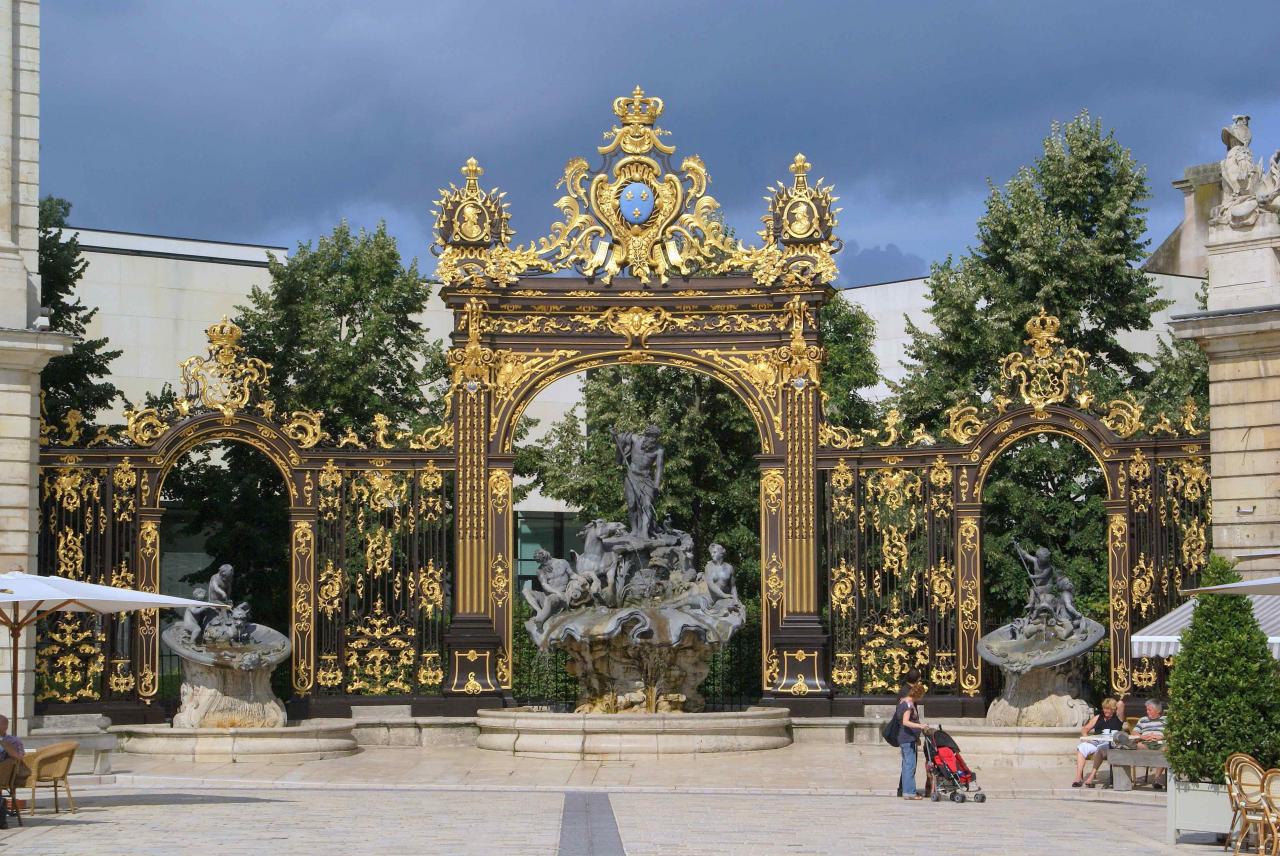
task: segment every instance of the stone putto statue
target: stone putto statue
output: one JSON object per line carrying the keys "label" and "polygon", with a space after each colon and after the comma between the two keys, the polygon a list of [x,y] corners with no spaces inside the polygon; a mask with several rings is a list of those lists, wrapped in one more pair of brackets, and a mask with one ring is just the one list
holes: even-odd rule
{"label": "stone putto statue", "polygon": [[222,564],[205,587],[194,587],[193,596],[206,601],[210,605],[186,608],[181,620],[166,627],[162,634],[163,641],[180,657],[183,668],[183,681],[180,692],[181,704],[172,721],[175,728],[213,727],[282,727],[286,720],[284,706],[271,689],[270,676],[275,667],[290,655],[289,639],[276,630],[250,622],[249,605],[243,602],[231,608],[234,571],[230,564]]}
{"label": "stone putto statue", "polygon": [[1280,149],[1272,155],[1265,173],[1261,159],[1255,163],[1250,146],[1252,136],[1247,115],[1236,115],[1231,125],[1222,129],[1222,139],[1228,150],[1226,156],[1220,163],[1221,175],[1222,203],[1211,211],[1210,224],[1241,230],[1252,228],[1266,212],[1272,215],[1280,213]]}
{"label": "stone putto statue", "polygon": [[579,712],[700,711],[705,703],[697,689],[708,673],[713,652],[744,624],[745,614],[723,546],[715,543],[708,550],[709,559],[700,573],[694,565],[695,547],[693,536],[675,527],[669,517],[657,524],[655,511],[665,457],[658,427],[650,426],[640,434],[611,430],[618,464],[622,469],[629,524],[593,519],[579,534],[585,540],[582,553],[572,552],[572,561],[556,558],[544,550],[535,551],[536,581],[525,582],[522,592],[534,613],[524,626],[541,650],[562,649],[569,653],[569,670],[579,678]]}
{"label": "stone putto statue", "polygon": [[1000,668],[1004,678],[1003,694],[988,709],[987,724],[1001,726],[1079,726],[1089,714],[1089,706],[1077,697],[1084,691],[1078,658],[1098,644],[1105,632],[1100,624],[1082,615],[1074,603],[1074,586],[1069,578],[1053,564],[1049,548],[1041,546],[1028,553],[1015,539],[1013,546],[1029,577],[1029,592],[1022,616],[980,638],[978,646],[979,655]]}

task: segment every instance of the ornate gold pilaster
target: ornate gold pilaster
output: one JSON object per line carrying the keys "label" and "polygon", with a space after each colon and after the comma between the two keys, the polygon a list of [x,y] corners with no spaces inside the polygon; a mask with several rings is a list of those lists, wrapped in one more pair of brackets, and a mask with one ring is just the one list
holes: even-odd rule
{"label": "ornate gold pilaster", "polygon": [[458,391],[455,431],[457,454],[456,490],[457,494],[457,534],[456,615],[490,615],[487,578],[488,555],[489,486],[486,456],[486,430],[489,392],[482,388]]}
{"label": "ornate gold pilaster", "polygon": [[315,643],[316,589],[315,571],[316,539],[314,514],[309,511],[304,515],[294,509],[291,539],[291,580],[292,674],[295,693],[299,698],[309,695],[314,685],[316,648]]}
{"label": "ornate gold pilaster", "polygon": [[487,570],[489,616],[502,639],[495,674],[496,680],[503,689],[511,689],[513,654],[513,609],[515,566],[515,551],[512,500],[512,470],[505,468],[493,468],[488,471],[488,526],[490,547]]}
{"label": "ornate gold pilaster", "polygon": [[977,648],[981,632],[982,564],[981,535],[981,504],[961,503],[957,505],[955,542],[956,548],[957,646],[956,663],[960,690],[965,695],[976,696],[981,688],[981,661]]}
{"label": "ornate gold pilaster", "polygon": [[807,384],[799,389],[792,387],[785,392],[785,423],[788,433],[785,472],[785,556],[786,582],[785,613],[817,614],[816,535],[816,473],[815,456],[817,436],[817,389],[812,385]]}
{"label": "ornate gold pilaster", "polygon": [[1109,616],[1111,657],[1111,681],[1113,690],[1122,698],[1132,690],[1132,678],[1130,670],[1130,626],[1131,612],[1129,556],[1130,552],[1130,534],[1127,503],[1122,502],[1106,502],[1108,525]]}
{"label": "ornate gold pilaster", "polygon": [[[445,686],[448,694],[469,695],[491,694],[501,690],[500,670],[510,684],[510,622],[512,561],[511,538],[511,469],[490,466],[488,440],[495,382],[495,356],[493,350],[481,344],[484,309],[478,300],[471,300],[460,314],[461,327],[467,334],[466,344],[449,352],[454,371],[452,388],[456,463],[455,487],[456,493],[455,522],[456,557],[454,613],[447,639],[451,672]],[[496,588],[493,583],[495,577],[502,580]]]}
{"label": "ornate gold pilaster", "polygon": [[777,655],[772,653],[771,639],[774,631],[781,623],[785,613],[784,596],[786,587],[784,567],[781,558],[785,549],[783,545],[783,514],[787,496],[784,470],[780,467],[764,465],[761,470],[760,503],[762,642],[761,652],[762,686],[766,692],[775,689],[781,674],[779,666],[776,674],[771,673],[770,662],[777,659]]}
{"label": "ornate gold pilaster", "polygon": [[[818,428],[818,386],[807,373],[795,372],[781,391],[786,456],[779,476],[775,470],[762,473],[762,533],[779,517],[781,524],[781,562],[771,543],[761,540],[766,547],[762,578],[766,602],[777,599],[777,625],[764,641],[766,690],[796,700],[815,695],[830,696],[827,638],[818,613],[816,497],[817,482],[816,455]],[[781,599],[778,595],[778,576],[782,582]]]}
{"label": "ornate gold pilaster", "polygon": [[[137,626],[138,643],[137,668],[138,681],[137,688],[139,698],[148,705],[155,698],[158,688],[160,646],[159,631],[159,612],[156,608],[138,611]],[[139,512],[139,524],[136,548],[139,590],[159,594],[160,572],[160,550],[159,521],[162,513],[161,509],[144,509]]]}

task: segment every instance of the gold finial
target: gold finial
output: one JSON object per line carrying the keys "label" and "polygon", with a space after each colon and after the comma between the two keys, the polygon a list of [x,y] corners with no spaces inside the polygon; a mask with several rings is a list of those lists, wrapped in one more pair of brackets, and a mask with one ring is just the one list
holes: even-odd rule
{"label": "gold finial", "polygon": [[229,320],[227,316],[223,315],[221,321],[211,325],[206,330],[206,335],[211,346],[215,348],[232,347],[237,346],[242,336],[242,329]]}
{"label": "gold finial", "polygon": [[793,190],[803,190],[807,188],[807,174],[811,167],[811,165],[802,153],[798,152],[789,168],[794,177]]}
{"label": "gold finial", "polygon": [[661,98],[653,97],[646,97],[643,89],[637,85],[630,98],[624,97],[616,98],[613,103],[613,110],[620,120],[626,125],[653,125],[664,109],[664,103]]}
{"label": "gold finial", "polygon": [[480,166],[475,157],[469,157],[460,171],[465,178],[468,185],[475,185],[478,178],[484,174],[484,170]]}

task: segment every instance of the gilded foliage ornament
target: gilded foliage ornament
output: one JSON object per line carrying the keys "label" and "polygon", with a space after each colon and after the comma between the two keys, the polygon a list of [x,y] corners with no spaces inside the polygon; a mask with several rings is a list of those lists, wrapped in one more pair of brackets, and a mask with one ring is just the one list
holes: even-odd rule
{"label": "gilded foliage ornament", "polygon": [[1078,349],[1061,347],[1062,341],[1057,335],[1061,325],[1059,319],[1049,315],[1042,307],[1039,314],[1028,321],[1025,327],[1029,337],[1024,341],[1030,348],[1030,353],[1016,352],[1007,355],[1002,361],[1002,373],[1004,377],[1017,383],[1019,393],[1024,403],[1033,407],[1038,415],[1043,414],[1047,405],[1063,403],[1071,394],[1074,382],[1082,382],[1087,379],[1087,355]]}
{"label": "gilded foliage ornament", "polygon": [[245,409],[253,395],[257,392],[267,398],[270,366],[259,359],[247,356],[240,342],[243,334],[241,329],[224,315],[221,321],[205,329],[209,344],[207,357],[192,356],[180,365],[185,398],[178,408],[185,416],[192,405],[220,411],[225,421],[229,420],[239,411]]}

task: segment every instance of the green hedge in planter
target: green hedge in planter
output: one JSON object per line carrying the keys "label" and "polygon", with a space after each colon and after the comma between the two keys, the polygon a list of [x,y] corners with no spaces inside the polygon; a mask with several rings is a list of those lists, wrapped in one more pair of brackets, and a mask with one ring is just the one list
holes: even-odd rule
{"label": "green hedge in planter", "polygon": [[[1225,758],[1236,751],[1251,754],[1267,767],[1280,764],[1280,671],[1246,597],[1237,595],[1200,595],[1190,624],[1181,636],[1181,647],[1170,674],[1167,731],[1167,751],[1172,772],[1185,781],[1223,783]],[[1201,585],[1217,585],[1240,580],[1229,561],[1213,554],[1201,578]]]}

